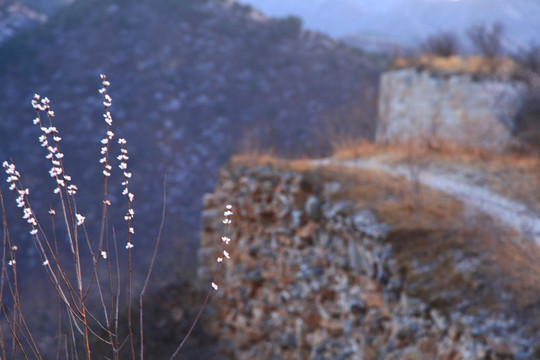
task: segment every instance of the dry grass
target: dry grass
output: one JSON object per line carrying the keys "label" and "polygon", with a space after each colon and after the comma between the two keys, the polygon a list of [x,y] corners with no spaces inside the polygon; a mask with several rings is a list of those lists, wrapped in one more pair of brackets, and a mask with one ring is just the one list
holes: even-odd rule
{"label": "dry grass", "polygon": [[479,149],[473,149],[454,146],[445,146],[435,150],[426,148],[402,145],[382,146],[369,143],[362,143],[341,148],[333,156],[338,159],[367,158],[377,158],[389,164],[411,164],[424,168],[431,168],[443,170],[455,174],[461,174],[475,185],[482,186],[501,195],[525,204],[532,210],[540,212],[540,159],[536,154],[518,153],[508,153],[498,154]]}
{"label": "dry grass", "polygon": [[421,189],[423,201],[422,207],[417,207],[412,196],[409,183],[399,176],[394,176],[375,170],[362,170],[338,167],[322,169],[325,178],[332,179],[339,179],[345,186],[341,193],[335,196],[356,200],[360,208],[368,207],[376,209],[378,214],[384,222],[394,227],[404,228],[411,227],[415,228],[428,225],[438,227],[452,225],[455,220],[464,211],[461,203],[450,196],[426,187]]}
{"label": "dry grass", "polygon": [[396,58],[389,68],[394,69],[398,69],[415,67],[437,71],[443,73],[478,74],[492,74],[495,72],[506,74],[513,74],[517,70],[518,66],[511,58],[505,57],[468,56],[466,57],[455,55],[447,57],[437,56],[428,54],[417,58]]}
{"label": "dry grass", "polygon": [[[423,207],[415,207],[407,181],[402,178],[371,170],[359,170],[335,167],[321,170],[326,178],[340,181],[345,186],[338,197],[355,200],[360,208],[372,208],[381,221],[391,226],[392,230],[386,241],[392,243],[395,258],[408,280],[409,287],[406,291],[411,295],[420,298],[430,305],[443,310],[449,310],[465,300],[470,301],[469,310],[474,311],[480,308],[494,311],[517,310],[526,313],[532,308],[537,308],[540,300],[540,261],[540,251],[534,244],[521,241],[515,233],[506,229],[488,216],[469,214],[462,203],[448,195],[426,187],[422,187]],[[455,266],[459,263],[475,265],[467,273]],[[510,294],[511,300],[505,300],[502,294]]]}
{"label": "dry grass", "polygon": [[[321,180],[339,181],[342,186],[340,191],[331,200],[349,199],[355,201],[358,209],[370,208],[376,213],[380,221],[391,226],[392,230],[385,241],[391,244],[398,268],[406,279],[406,292],[410,295],[421,299],[427,304],[444,312],[453,311],[461,304],[466,312],[473,313],[480,309],[519,317],[518,321],[538,327],[540,310],[540,251],[536,245],[521,240],[517,234],[507,229],[488,216],[470,213],[463,203],[446,194],[424,186],[420,187],[422,202],[420,206],[415,202],[409,182],[404,178],[373,170],[361,170],[338,166],[314,167],[305,160],[288,162],[270,157],[253,158],[236,156],[235,163],[255,165],[271,165],[279,168],[316,173]],[[443,164],[457,164],[484,171],[509,168],[516,172],[525,172],[538,162],[533,158],[514,155],[491,156],[481,153],[473,154],[457,149],[452,152],[436,153],[421,150],[421,156],[415,157],[426,163],[437,161]],[[401,147],[381,148],[367,143],[339,154],[342,159],[350,155],[368,157],[387,157],[396,162],[408,160],[411,156]]]}
{"label": "dry grass", "polygon": [[396,160],[402,160],[411,154],[417,157],[424,157],[430,155],[439,159],[454,159],[456,158],[469,161],[474,159],[479,160],[486,160],[504,155],[498,155],[483,149],[467,148],[460,146],[449,144],[442,144],[435,149],[428,148],[424,146],[420,146],[413,143],[409,144],[381,145],[366,141],[359,141],[358,143],[348,144],[337,149],[332,156],[338,159],[349,159],[357,157],[362,157],[383,156],[393,158]]}
{"label": "dry grass", "polygon": [[501,195],[526,204],[533,210],[540,211],[540,161],[536,155],[512,153],[508,154],[500,154],[472,153],[453,151],[455,152],[426,152],[419,157],[424,164],[434,164],[438,167],[444,167],[450,172],[460,172],[471,179],[473,183],[487,188]]}
{"label": "dry grass", "polygon": [[291,170],[300,171],[307,171],[316,167],[316,166],[310,163],[308,159],[302,159],[290,160],[282,159],[270,154],[243,154],[239,155],[236,155],[232,157],[231,161],[233,164],[246,166],[250,167],[253,166],[273,166],[277,168],[286,168]]}

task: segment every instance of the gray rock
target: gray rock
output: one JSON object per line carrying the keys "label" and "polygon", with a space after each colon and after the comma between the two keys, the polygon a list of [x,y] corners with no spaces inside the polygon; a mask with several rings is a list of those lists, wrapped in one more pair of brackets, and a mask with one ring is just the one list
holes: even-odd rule
{"label": "gray rock", "polygon": [[448,328],[448,323],[446,319],[442,313],[435,309],[431,309],[430,312],[430,316],[437,328],[442,331],[446,331]]}
{"label": "gray rock", "polygon": [[201,225],[203,230],[211,230],[215,228],[219,220],[220,212],[219,210],[203,210],[202,214],[201,215]]}
{"label": "gray rock", "polygon": [[337,216],[341,216],[345,217],[350,215],[354,212],[356,207],[356,203],[350,200],[340,200],[330,205],[330,207],[326,210],[326,214],[325,215],[330,218],[336,217]]}
{"label": "gray rock", "polygon": [[319,198],[318,198],[314,195],[310,195],[307,200],[305,206],[305,210],[308,217],[313,220],[317,221],[321,219],[323,214],[322,213],[322,204]]}
{"label": "gray rock", "polygon": [[370,236],[377,238],[381,238],[387,235],[390,230],[390,227],[384,224],[378,223],[376,217],[375,213],[370,209],[366,209],[356,212],[352,217],[352,222],[357,230]]}

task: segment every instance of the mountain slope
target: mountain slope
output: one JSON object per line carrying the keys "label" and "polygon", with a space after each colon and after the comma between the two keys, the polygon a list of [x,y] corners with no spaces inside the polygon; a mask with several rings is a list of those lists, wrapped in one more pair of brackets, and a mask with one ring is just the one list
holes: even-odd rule
{"label": "mountain slope", "polygon": [[37,11],[31,7],[26,6],[22,1],[12,0],[4,0],[0,2],[0,43],[12,37],[18,32],[22,31],[27,28],[31,28],[37,24],[42,23],[46,21],[47,16],[39,11]]}
{"label": "mountain slope", "polygon": [[[219,167],[237,149],[274,148],[281,154],[323,153],[331,141],[321,136],[323,118],[350,106],[363,108],[368,116],[358,122],[359,135],[371,136],[374,106],[362,99],[362,90],[374,93],[378,69],[361,53],[315,33],[301,31],[299,22],[293,18],[278,20],[266,19],[250,9],[225,0],[190,1],[116,1],[94,0],[77,2],[54,15],[48,23],[36,31],[23,34],[4,44],[0,61],[0,115],[0,158],[13,158],[33,192],[32,197],[46,211],[51,188],[46,178],[47,167],[37,141],[39,130],[32,125],[33,112],[30,101],[34,93],[49,97],[56,113],[55,124],[61,132],[68,171],[81,189],[79,202],[88,224],[96,223],[100,217],[101,168],[98,162],[100,141],[104,133],[99,74],[106,73],[112,84],[108,92],[113,98],[112,114],[117,135],[127,138],[136,200],[138,236],[141,242],[154,238],[159,218],[162,181],[166,168],[168,172],[168,232],[178,239],[191,238],[196,231],[202,194],[212,188]],[[24,239],[26,232],[25,224],[19,221],[11,228]],[[120,197],[121,188],[119,179],[111,184],[111,191]],[[185,261],[193,262],[192,249],[184,248]]]}

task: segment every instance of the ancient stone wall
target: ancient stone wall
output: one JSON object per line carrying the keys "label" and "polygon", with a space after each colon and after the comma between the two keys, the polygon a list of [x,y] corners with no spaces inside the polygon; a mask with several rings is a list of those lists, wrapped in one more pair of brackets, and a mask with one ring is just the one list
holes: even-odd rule
{"label": "ancient stone wall", "polygon": [[515,115],[519,109],[523,88],[521,84],[497,80],[490,76],[467,73],[447,73],[418,67],[392,70],[383,74],[380,79],[378,106],[378,119],[376,133],[376,141],[380,143],[418,143],[424,145],[451,144],[497,151],[503,151],[514,144],[513,132]]}
{"label": "ancient stone wall", "polygon": [[[407,283],[393,256],[392,246],[385,239],[393,230],[379,222],[373,210],[359,208],[351,200],[335,198],[342,186],[338,181],[323,180],[317,172],[299,172],[268,166],[247,167],[235,165],[222,170],[220,182],[214,193],[205,196],[201,236],[199,283],[207,289],[213,280],[219,287],[213,294],[205,323],[206,331],[220,339],[221,358],[230,359],[430,359],[509,359],[520,350],[515,341],[502,330],[498,314],[484,314],[483,321],[470,316],[466,320],[459,313],[449,314],[408,295],[404,288],[416,286]],[[219,265],[215,258],[224,256],[221,238],[226,228],[222,222],[224,205],[231,203],[233,214],[228,236],[232,239],[228,249],[231,257]]]}

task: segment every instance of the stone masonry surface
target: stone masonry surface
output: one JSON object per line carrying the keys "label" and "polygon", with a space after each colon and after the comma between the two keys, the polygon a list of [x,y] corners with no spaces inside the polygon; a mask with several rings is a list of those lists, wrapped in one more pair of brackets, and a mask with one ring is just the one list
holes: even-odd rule
{"label": "stone masonry surface", "polygon": [[407,68],[385,72],[381,77],[380,82],[376,139],[378,143],[408,143],[412,142],[432,145],[440,142],[497,151],[502,151],[513,145],[514,118],[519,108],[521,95],[524,89],[520,84],[486,78],[475,79],[474,74],[435,74],[430,71],[413,68]]}
{"label": "stone masonry surface", "polygon": [[[214,193],[205,195],[199,255],[199,284],[209,287],[212,280],[219,285],[208,310],[205,330],[219,338],[221,358],[230,359],[465,359],[539,359],[540,355],[536,340],[511,332],[511,322],[496,313],[463,316],[459,310],[445,311],[408,295],[404,289],[410,286],[398,268],[391,242],[384,241],[393,229],[378,221],[375,210],[358,208],[352,200],[335,198],[342,185],[337,181],[322,180],[315,171],[298,172],[271,166],[241,166],[236,164],[222,170],[219,184]],[[216,272],[216,258],[222,251],[221,237],[225,228],[221,222],[224,204],[233,204],[233,223],[229,232],[231,258]]]}

